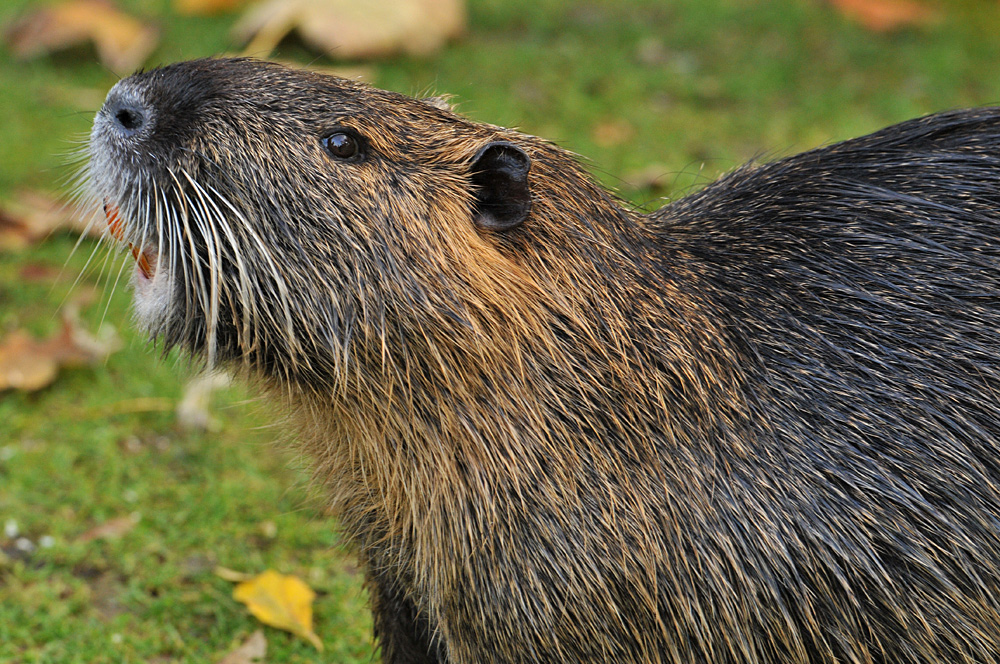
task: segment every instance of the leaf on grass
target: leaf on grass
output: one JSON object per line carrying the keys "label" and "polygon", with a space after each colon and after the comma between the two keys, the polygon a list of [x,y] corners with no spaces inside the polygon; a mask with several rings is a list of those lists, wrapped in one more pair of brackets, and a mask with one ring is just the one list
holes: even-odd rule
{"label": "leaf on grass", "polygon": [[247,0],[173,0],[173,6],[176,12],[182,15],[193,16],[203,16],[215,14],[233,10],[244,4]]}
{"label": "leaf on grass", "polygon": [[226,373],[219,371],[204,372],[189,382],[185,387],[183,396],[176,408],[177,420],[181,427],[187,430],[216,431],[221,425],[212,415],[210,407],[212,397],[215,392],[231,385],[231,377]]}
{"label": "leaf on grass", "polygon": [[74,309],[70,308],[64,316],[60,332],[45,340],[36,340],[23,330],[16,330],[0,341],[0,391],[11,389],[34,391],[44,388],[54,381],[60,368],[86,365],[101,362],[120,347],[120,341],[112,328],[103,327],[101,336],[94,336],[83,330]]}
{"label": "leaf on grass", "polygon": [[240,646],[226,655],[218,664],[253,664],[262,662],[266,655],[267,643],[265,636],[261,630],[257,630]]}
{"label": "leaf on grass", "polygon": [[74,205],[65,202],[46,192],[30,190],[20,191],[12,200],[0,202],[0,250],[13,250],[26,248],[45,239],[54,232],[66,230],[99,238],[104,231],[103,225],[94,223],[94,214]]}
{"label": "leaf on grass", "polygon": [[323,650],[322,642],[312,630],[312,602],[315,597],[314,591],[297,577],[278,573],[272,570],[267,570],[261,574],[237,585],[233,593],[234,599],[247,605],[251,613],[263,623],[290,632],[308,640],[319,650]]}
{"label": "leaf on grass", "polygon": [[398,53],[425,56],[438,51],[447,40],[460,36],[464,32],[466,20],[464,0],[368,0],[362,3],[355,0],[263,0],[248,11],[234,28],[234,38],[247,44],[244,53],[263,58],[275,49],[282,39],[294,31],[311,47],[338,59],[378,58]]}
{"label": "leaf on grass", "polygon": [[254,578],[253,575],[234,570],[221,566],[216,566],[213,571],[216,575],[225,580],[235,583],[241,583]]}
{"label": "leaf on grass", "polygon": [[57,375],[59,366],[57,361],[47,349],[44,342],[39,342],[33,339],[23,330],[16,330],[8,335],[0,344],[0,390],[15,389],[26,391],[35,391],[52,383]]}
{"label": "leaf on grass", "polygon": [[120,73],[128,73],[142,65],[155,48],[158,40],[158,30],[122,12],[107,0],[68,0],[36,9],[15,23],[7,32],[6,42],[17,58],[28,59],[92,41],[101,62],[111,69]]}
{"label": "leaf on grass", "polygon": [[870,31],[882,33],[890,32],[905,27],[925,25],[933,22],[936,18],[935,12],[929,7],[912,0],[829,0],[831,5],[844,16],[857,22]]}
{"label": "leaf on grass", "polygon": [[23,265],[18,271],[18,279],[28,282],[41,283],[47,283],[56,281],[62,273],[60,269],[48,264],[37,262],[30,262]]}
{"label": "leaf on grass", "polygon": [[114,518],[94,527],[80,535],[77,540],[84,543],[100,539],[104,540],[113,539],[118,539],[133,529],[141,518],[140,513],[134,513],[127,516]]}

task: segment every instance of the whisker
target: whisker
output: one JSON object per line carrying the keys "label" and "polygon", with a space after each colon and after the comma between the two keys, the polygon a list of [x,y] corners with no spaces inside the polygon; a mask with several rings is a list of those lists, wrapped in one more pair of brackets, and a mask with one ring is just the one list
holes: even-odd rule
{"label": "whisker", "polygon": [[[250,277],[240,249],[240,245],[230,223],[208,191],[199,184],[185,172],[185,175],[205,206],[210,206],[215,215],[206,210],[206,216],[215,222],[212,226],[221,253],[221,243],[217,237],[219,228],[232,249],[231,258],[236,267],[239,283],[239,287],[237,292],[240,309],[243,313],[242,319],[242,343],[246,346],[245,351],[250,351],[250,320],[258,318],[257,305],[254,299],[250,296],[251,290]],[[228,293],[233,289],[227,289]]]}
{"label": "whisker", "polygon": [[[192,201],[190,196],[185,196],[185,200],[206,245],[206,251],[209,267],[210,292],[207,297],[209,306],[205,312],[206,316],[206,344],[207,362],[209,369],[215,365],[215,356],[217,340],[217,330],[219,314],[221,268],[222,261],[220,250],[218,233],[208,214],[200,189],[196,186],[191,188],[197,198]],[[181,173],[188,182],[193,182],[193,178],[182,168]]]}
{"label": "whisker", "polygon": [[293,366],[297,365],[301,354],[294,331],[294,326],[289,305],[289,292],[288,285],[278,269],[272,254],[258,233],[254,230],[251,222],[227,199],[218,192],[213,186],[209,188],[219,196],[219,201],[232,212],[240,223],[240,227],[246,231],[259,250],[262,257],[265,261],[274,280],[272,284],[278,291],[275,295],[276,299],[281,305],[285,320],[284,332],[290,356],[290,361]]}

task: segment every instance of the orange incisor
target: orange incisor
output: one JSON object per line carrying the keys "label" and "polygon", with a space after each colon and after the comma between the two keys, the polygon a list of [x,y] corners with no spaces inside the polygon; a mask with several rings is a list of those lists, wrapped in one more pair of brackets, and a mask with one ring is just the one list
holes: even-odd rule
{"label": "orange incisor", "polygon": [[[117,207],[105,201],[103,207],[107,219],[110,232],[118,241],[124,242],[124,233],[122,229],[122,223],[119,216],[119,212]],[[145,278],[151,278],[152,274],[152,270],[147,256],[136,246],[129,242],[128,245],[139,268]]]}

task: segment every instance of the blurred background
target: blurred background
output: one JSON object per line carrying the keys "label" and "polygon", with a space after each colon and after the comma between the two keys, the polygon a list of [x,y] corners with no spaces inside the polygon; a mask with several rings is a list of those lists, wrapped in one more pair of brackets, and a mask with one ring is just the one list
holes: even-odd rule
{"label": "blurred background", "polygon": [[409,95],[450,95],[457,110],[476,120],[517,127],[578,153],[596,178],[637,208],[652,210],[750,159],[769,159],[871,131],[894,122],[943,109],[1000,103],[1000,3],[993,0],[466,0],[347,1],[343,0],[271,0],[255,5],[234,0],[70,0],[50,3],[5,0],[0,9],[0,502],[0,662],[176,662],[251,661],[242,645],[261,625],[232,595],[235,576],[218,567],[252,575],[270,569],[297,576],[317,593],[311,627],[325,648],[319,652],[299,625],[287,633],[266,627],[267,661],[371,662],[373,650],[362,582],[281,422],[247,392],[219,377],[205,379],[184,357],[162,352],[130,329],[127,257],[98,247],[84,215],[67,202],[94,114],[111,84],[138,67],[203,56],[242,53],[326,69]]}

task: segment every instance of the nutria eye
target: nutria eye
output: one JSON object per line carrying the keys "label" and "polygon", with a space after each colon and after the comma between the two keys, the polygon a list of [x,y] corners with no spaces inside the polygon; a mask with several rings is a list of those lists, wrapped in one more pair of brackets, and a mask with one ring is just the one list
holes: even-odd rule
{"label": "nutria eye", "polygon": [[342,130],[338,130],[329,134],[322,139],[322,144],[328,153],[336,159],[348,161],[357,161],[364,157],[365,147],[364,139],[354,131]]}

